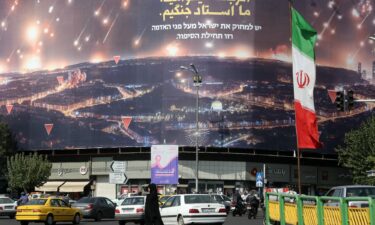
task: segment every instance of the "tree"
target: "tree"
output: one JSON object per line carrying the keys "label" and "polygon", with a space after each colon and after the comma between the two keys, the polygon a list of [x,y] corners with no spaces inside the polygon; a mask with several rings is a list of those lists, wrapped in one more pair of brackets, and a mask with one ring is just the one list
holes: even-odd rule
{"label": "tree", "polygon": [[21,153],[15,155],[8,158],[7,163],[7,167],[8,171],[7,175],[9,187],[13,190],[18,190],[20,189],[26,192],[30,190],[34,189],[34,187],[39,186],[45,182],[51,174],[52,163],[48,161],[47,156],[40,155],[35,153],[28,155],[23,154],[25,153]]}
{"label": "tree", "polygon": [[7,124],[0,122],[0,176],[4,174],[5,175],[6,164],[6,160],[8,156],[12,155],[16,152],[17,148],[16,142]]}
{"label": "tree", "polygon": [[350,131],[350,132],[345,134],[344,146],[338,146],[337,150],[339,159],[339,164],[347,168],[352,172],[353,178],[354,183],[361,184],[368,184],[375,185],[375,177],[367,177],[366,171],[375,169],[375,117],[371,117],[368,121],[364,122],[358,129]]}

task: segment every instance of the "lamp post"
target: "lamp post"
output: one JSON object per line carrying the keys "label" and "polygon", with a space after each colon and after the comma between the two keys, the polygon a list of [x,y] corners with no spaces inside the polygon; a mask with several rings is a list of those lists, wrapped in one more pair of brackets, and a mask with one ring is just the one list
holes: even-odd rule
{"label": "lamp post", "polygon": [[190,68],[183,66],[180,67],[181,69],[188,70],[193,73],[193,84],[195,88],[196,86],[196,111],[195,109],[196,116],[195,123],[196,121],[195,141],[196,165],[195,172],[195,189],[197,193],[198,191],[199,169],[198,153],[199,149],[199,145],[198,141],[199,135],[199,88],[202,84],[202,78],[199,74],[194,64],[190,64]]}

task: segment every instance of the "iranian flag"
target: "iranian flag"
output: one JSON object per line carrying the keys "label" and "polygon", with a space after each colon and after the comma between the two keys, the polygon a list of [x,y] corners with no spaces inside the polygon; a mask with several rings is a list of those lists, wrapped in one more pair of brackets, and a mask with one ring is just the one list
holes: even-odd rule
{"label": "iranian flag", "polygon": [[321,147],[321,143],[319,142],[319,138],[316,115],[315,113],[313,93],[316,78],[315,57],[314,48],[317,36],[317,33],[311,25],[293,8],[291,8],[292,16],[292,47],[293,69],[294,104],[295,106],[296,128],[297,138],[297,148],[314,149]]}

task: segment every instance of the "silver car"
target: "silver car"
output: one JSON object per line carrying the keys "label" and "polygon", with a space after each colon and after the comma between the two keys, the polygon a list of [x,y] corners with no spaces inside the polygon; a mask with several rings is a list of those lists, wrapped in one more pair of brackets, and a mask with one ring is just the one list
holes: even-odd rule
{"label": "silver car", "polygon": [[[334,197],[375,197],[375,186],[363,185],[348,185],[346,186],[339,186],[331,188],[325,195],[325,196]],[[367,201],[350,201],[348,204],[349,207],[368,207],[369,205]],[[339,202],[331,200],[324,205],[328,206],[339,206]]]}

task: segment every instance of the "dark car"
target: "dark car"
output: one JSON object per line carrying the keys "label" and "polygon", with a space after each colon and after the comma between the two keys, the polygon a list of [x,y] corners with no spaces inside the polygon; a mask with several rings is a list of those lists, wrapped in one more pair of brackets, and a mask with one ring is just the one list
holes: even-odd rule
{"label": "dark car", "polygon": [[224,195],[214,194],[212,195],[215,200],[220,203],[224,205],[226,209],[227,215],[230,212],[231,208],[231,199],[228,197]]}
{"label": "dark car", "polygon": [[95,221],[99,221],[104,218],[114,218],[115,214],[115,210],[116,206],[112,201],[107,198],[103,197],[83,197],[73,204],[72,207],[75,207],[80,209],[84,218],[88,218],[95,219]]}

